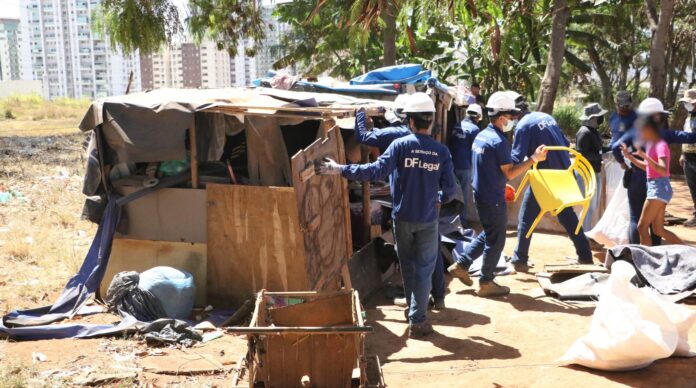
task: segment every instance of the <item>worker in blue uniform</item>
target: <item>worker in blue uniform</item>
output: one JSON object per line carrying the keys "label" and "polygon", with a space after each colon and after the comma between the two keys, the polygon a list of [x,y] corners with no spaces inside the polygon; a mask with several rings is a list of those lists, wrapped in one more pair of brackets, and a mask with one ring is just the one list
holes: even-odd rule
{"label": "worker in blue uniform", "polygon": [[367,181],[382,179],[389,175],[393,207],[392,213],[396,248],[404,283],[404,290],[409,308],[409,337],[416,338],[431,334],[433,330],[426,317],[432,277],[438,256],[439,245],[438,224],[438,204],[449,202],[457,192],[451,157],[448,148],[431,138],[431,129],[434,117],[435,107],[431,97],[424,93],[413,93],[403,108],[413,134],[395,140],[375,162],[363,164],[341,165],[329,159],[325,159],[317,164],[317,173],[322,174],[339,174],[348,179]]}
{"label": "worker in blue uniform", "polygon": [[[611,145],[612,153],[621,166],[625,170],[623,182],[627,190],[630,216],[629,235],[629,242],[633,244],[640,244],[640,239],[637,227],[647,195],[647,178],[644,170],[632,166],[625,160],[621,151],[621,145],[625,144],[631,152],[635,152],[637,135],[635,127],[627,131],[616,141]],[[637,112],[638,116],[659,116],[659,121],[663,123],[660,136],[669,144],[691,144],[696,143],[696,133],[670,130],[667,125],[668,112],[664,109],[663,104],[656,98],[646,98],[639,106]],[[660,237],[654,234],[651,229],[652,246],[660,245],[661,241]]]}
{"label": "worker in blue uniform", "polygon": [[[355,125],[355,134],[358,142],[371,146],[380,148],[380,153],[384,153],[390,144],[395,140],[408,135],[412,133],[406,122],[406,116],[403,112],[404,107],[409,97],[409,94],[401,94],[396,99],[394,103],[394,109],[385,111],[385,118],[390,122],[391,126],[384,128],[375,128],[370,131],[367,127],[367,118],[365,112],[359,110],[356,114]],[[446,288],[445,279],[445,269],[444,258],[438,251],[438,259],[433,273],[431,294],[433,300],[432,307],[436,310],[442,310],[446,308],[445,301]]]}
{"label": "worker in blue uniform", "polygon": [[618,91],[615,100],[616,111],[611,114],[609,120],[609,124],[611,131],[612,138],[611,139],[611,144],[615,143],[621,136],[632,128],[637,115],[633,107],[631,94],[626,91]]}
{"label": "worker in blue uniform", "polygon": [[468,202],[468,195],[471,189],[472,159],[471,151],[474,140],[481,130],[478,125],[482,119],[482,110],[480,105],[473,103],[466,108],[466,116],[461,122],[459,126],[455,126],[449,144],[450,151],[452,155],[455,174],[460,184],[463,193],[464,205],[460,215],[460,221],[463,227],[466,226]]}
{"label": "worker in blue uniform", "polygon": [[390,126],[383,128],[375,128],[370,131],[367,127],[366,118],[363,112],[361,119],[356,115],[355,137],[358,143],[378,148],[381,154],[385,151],[394,140],[412,134],[405,120],[405,116],[403,112],[404,105],[409,98],[409,94],[401,94],[394,100],[394,109],[386,110],[385,117],[390,124]]}
{"label": "worker in blue uniform", "polygon": [[[533,154],[539,145],[568,147],[569,143],[554,118],[544,112],[529,112],[525,109],[521,109],[521,119],[518,123],[515,130],[512,153],[512,163],[520,163]],[[516,272],[529,272],[529,248],[533,234],[528,239],[526,236],[534,220],[540,212],[540,207],[530,187],[527,187],[522,200],[518,221],[517,243],[512,260],[512,264]],[[579,221],[572,208],[565,208],[557,217],[559,221],[566,231],[573,243],[577,254],[577,262],[583,264],[593,264],[593,259],[589,243],[582,228],[577,235],[575,231]],[[538,169],[567,169],[571,164],[569,154],[565,152],[551,152],[544,162],[537,165]],[[526,105],[523,97],[512,91],[516,96],[517,105]]]}
{"label": "worker in blue uniform", "polygon": [[506,182],[525,172],[535,162],[543,163],[547,153],[543,145],[539,145],[530,158],[515,164],[511,157],[510,143],[505,134],[515,127],[515,118],[519,111],[513,98],[506,92],[496,92],[489,98],[486,107],[490,121],[490,125],[476,136],[472,148],[474,202],[484,231],[466,246],[462,254],[447,271],[468,286],[473,284],[468,272],[469,266],[477,258],[483,254],[483,262],[477,295],[483,297],[503,296],[510,293],[510,288],[494,282],[496,266],[501,256],[505,244],[507,223],[507,207],[505,197]]}

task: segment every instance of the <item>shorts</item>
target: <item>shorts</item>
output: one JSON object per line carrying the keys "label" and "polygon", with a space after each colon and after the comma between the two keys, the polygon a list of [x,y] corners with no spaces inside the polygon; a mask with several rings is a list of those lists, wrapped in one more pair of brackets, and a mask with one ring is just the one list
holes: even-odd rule
{"label": "shorts", "polygon": [[669,203],[673,196],[673,191],[671,186],[669,177],[660,177],[660,178],[647,179],[647,195],[646,199],[651,200],[659,200],[665,203]]}

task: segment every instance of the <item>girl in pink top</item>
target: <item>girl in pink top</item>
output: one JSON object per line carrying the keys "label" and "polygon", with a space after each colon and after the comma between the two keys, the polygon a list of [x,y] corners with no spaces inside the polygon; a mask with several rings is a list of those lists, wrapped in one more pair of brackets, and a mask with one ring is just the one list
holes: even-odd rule
{"label": "girl in pink top", "polygon": [[647,179],[647,196],[638,225],[638,231],[640,235],[640,241],[642,245],[651,245],[650,227],[652,226],[653,232],[671,244],[685,244],[680,238],[664,227],[664,217],[666,205],[670,202],[673,195],[670,179],[669,167],[670,163],[670,150],[668,145],[660,136],[660,124],[650,117],[636,121],[640,141],[646,145],[647,153],[643,151],[641,147],[636,145],[637,152],[631,154],[625,145],[622,145],[623,154],[630,160],[632,164],[646,171]]}

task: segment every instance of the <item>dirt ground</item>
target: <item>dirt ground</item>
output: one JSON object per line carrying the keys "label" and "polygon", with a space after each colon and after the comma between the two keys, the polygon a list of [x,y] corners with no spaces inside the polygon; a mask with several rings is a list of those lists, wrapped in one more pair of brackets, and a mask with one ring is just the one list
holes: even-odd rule
{"label": "dirt ground", "polygon": [[[408,340],[402,311],[383,296],[377,296],[367,305],[367,319],[376,331],[368,336],[366,354],[379,356],[387,385],[392,387],[467,386],[479,387],[616,386],[655,386],[696,387],[696,359],[671,359],[660,361],[645,370],[620,373],[602,373],[579,367],[562,367],[555,362],[573,342],[587,331],[594,308],[592,303],[570,304],[544,296],[533,275],[499,277],[500,282],[513,288],[510,296],[498,299],[477,298],[472,289],[448,278],[447,310],[430,315],[437,333],[424,340]],[[78,134],[48,137],[8,138],[0,135],[0,191],[13,190],[22,194],[0,205],[0,313],[4,314],[17,308],[37,307],[51,303],[80,264],[95,230],[94,226],[79,219],[82,200],[80,179],[84,162],[81,151],[82,136]],[[132,376],[106,384],[110,386],[230,386],[233,368],[246,346],[244,338],[226,336],[194,348],[151,350],[138,338],[113,338],[16,342],[0,340],[0,386],[69,386],[84,377],[110,373]],[[531,248],[532,259],[539,269],[545,264],[564,262],[564,257],[574,255],[568,237],[536,233]],[[184,366],[191,357],[201,357],[223,367],[220,373],[173,375],[150,372],[152,362]],[[673,214],[687,218],[692,210],[685,182],[675,182],[675,199],[667,209]],[[692,244],[696,244],[696,230],[678,226],[671,229]],[[515,233],[511,229],[504,253],[511,254],[515,243]],[[117,317],[103,314],[86,321],[112,322]],[[32,362],[32,352],[42,352],[47,358],[42,362]],[[691,345],[696,347],[696,329],[692,329]],[[603,252],[597,252],[597,258],[603,258]]]}

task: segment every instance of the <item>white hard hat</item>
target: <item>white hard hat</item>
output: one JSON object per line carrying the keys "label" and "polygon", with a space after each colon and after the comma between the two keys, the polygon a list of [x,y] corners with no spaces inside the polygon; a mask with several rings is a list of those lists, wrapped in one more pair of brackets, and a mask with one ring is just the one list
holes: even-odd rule
{"label": "white hard hat", "polygon": [[520,110],[516,108],[515,100],[511,94],[508,92],[499,91],[492,94],[489,98],[486,107],[492,114],[496,114],[500,112],[517,112]]}
{"label": "white hard hat", "polygon": [[502,93],[505,93],[509,95],[513,100],[513,101],[517,101],[518,98],[523,97],[518,93],[514,91],[510,90],[509,91],[505,91]]}
{"label": "white hard hat", "polygon": [[436,109],[432,98],[425,93],[421,92],[417,92],[409,96],[404,106],[403,113],[435,113]]}
{"label": "white hard hat", "polygon": [[482,109],[480,105],[475,103],[470,105],[469,106],[466,110],[466,113],[469,114],[469,113],[473,113],[479,116],[482,116]]}
{"label": "white hard hat", "polygon": [[651,115],[661,113],[668,114],[669,112],[665,110],[663,105],[661,101],[656,98],[650,97],[643,100],[639,105],[636,112],[640,115]]}
{"label": "white hard hat", "polygon": [[405,94],[401,94],[396,97],[396,98],[393,105],[395,111],[399,112],[403,110],[410,96],[411,95]]}

